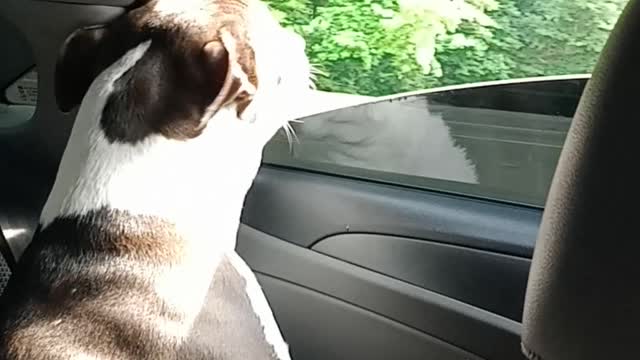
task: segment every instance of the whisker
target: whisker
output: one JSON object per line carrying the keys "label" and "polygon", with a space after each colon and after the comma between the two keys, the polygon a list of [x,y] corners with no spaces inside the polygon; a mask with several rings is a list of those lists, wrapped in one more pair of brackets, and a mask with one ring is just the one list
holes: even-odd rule
{"label": "whisker", "polygon": [[310,64],[310,72],[311,74],[315,79],[316,75],[327,76],[328,76],[328,73],[320,68],[322,66],[318,64]]}
{"label": "whisker", "polygon": [[300,144],[300,142],[299,138],[296,133],[295,128],[289,123],[286,124],[286,125],[289,129],[292,135],[295,142],[295,143]]}
{"label": "whisker", "polygon": [[294,142],[299,144],[300,142],[298,137],[294,129],[288,121],[282,128],[286,135],[289,147],[289,155],[294,157],[295,153]]}
{"label": "whisker", "polygon": [[286,123],[282,128],[286,136],[288,144],[289,150],[289,154],[290,156],[293,155],[293,151],[292,136],[290,132],[290,130]]}

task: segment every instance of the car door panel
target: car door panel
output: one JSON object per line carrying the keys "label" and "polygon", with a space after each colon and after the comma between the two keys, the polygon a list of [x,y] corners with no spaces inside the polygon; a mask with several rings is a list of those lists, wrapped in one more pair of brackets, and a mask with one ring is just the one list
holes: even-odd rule
{"label": "car door panel", "polygon": [[[279,239],[242,224],[238,234],[238,251],[256,273],[274,277],[311,290],[322,293],[399,322],[487,359],[519,359],[519,323],[454,299],[390,277]],[[288,317],[288,304],[277,301],[283,297],[272,297],[278,291],[267,282],[262,282],[279,322],[286,323],[285,328],[302,329],[313,324],[313,315],[309,312],[302,316]],[[337,358],[349,358],[336,347]],[[292,342],[291,347],[305,347],[302,343]],[[299,359],[305,359],[312,354],[302,353]]]}
{"label": "car door panel", "polygon": [[316,242],[335,234],[361,232],[387,234],[435,241],[526,257],[531,257],[542,212],[537,209],[453,196],[440,193],[407,188],[309,172],[304,172],[265,165],[257,176],[252,189],[247,196],[243,214],[244,223],[281,239],[309,248]]}
{"label": "car door panel", "polygon": [[523,303],[530,264],[529,259],[429,241],[373,234],[344,234],[326,238],[313,246],[313,250],[409,283],[493,312],[516,321],[521,321]]}
{"label": "car door panel", "polygon": [[258,274],[258,278],[266,290],[267,296],[271,299],[282,330],[291,344],[295,344],[291,350],[293,359],[317,360],[336,359],[357,359],[380,360],[394,359],[413,360],[431,359],[446,360],[473,360],[481,358],[457,347],[379,314],[327,295],[290,282],[264,275]]}
{"label": "car door panel", "polygon": [[[368,350],[357,345],[366,342],[375,349],[378,344],[371,341],[385,331],[388,327],[367,325],[373,315],[364,320],[362,313],[371,313],[398,324],[388,329],[413,329],[393,333],[398,341],[413,342],[415,330],[427,339],[435,338],[451,346],[451,356],[457,356],[459,349],[484,359],[521,359],[519,344],[520,318],[530,259],[542,211],[535,209],[335,176],[265,165],[260,171],[247,198],[238,237],[238,251],[257,273],[286,337],[299,359],[315,359],[314,351],[322,344],[322,353],[341,359],[369,358]],[[353,348],[342,342],[327,342],[305,334],[313,334],[316,328],[351,326],[356,321],[362,321],[359,332],[376,329],[374,334],[344,334],[353,338]],[[425,347],[419,358],[441,359],[440,348]],[[306,302],[317,304],[307,310],[295,308]],[[332,313],[343,314],[334,319]]]}

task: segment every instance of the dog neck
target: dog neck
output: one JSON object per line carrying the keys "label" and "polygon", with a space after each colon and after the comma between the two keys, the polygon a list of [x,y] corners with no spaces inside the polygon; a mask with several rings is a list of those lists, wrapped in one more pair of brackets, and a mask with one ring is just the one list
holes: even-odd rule
{"label": "dog neck", "polygon": [[238,121],[232,109],[222,108],[200,136],[187,141],[172,140],[159,135],[152,135],[135,144],[108,141],[100,125],[100,116],[115,81],[141,58],[151,42],[145,42],[131,50],[97,77],[88,91],[81,105],[58,171],[54,185],[40,218],[41,227],[45,228],[59,217],[79,217],[100,209],[122,210],[134,215],[152,216],[174,224],[181,235],[193,245],[196,252],[215,250],[233,250],[244,198],[260,165],[261,149],[258,142],[252,139],[247,122]]}

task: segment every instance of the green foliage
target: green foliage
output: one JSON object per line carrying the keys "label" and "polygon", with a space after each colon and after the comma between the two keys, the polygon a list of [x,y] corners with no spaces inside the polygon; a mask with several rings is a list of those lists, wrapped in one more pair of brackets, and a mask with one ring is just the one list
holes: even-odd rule
{"label": "green foliage", "polygon": [[325,0],[267,0],[273,10],[283,24],[301,34],[307,42],[307,52],[314,66],[326,75],[318,77],[317,86],[321,90],[369,95],[383,95],[451,84],[534,76],[590,72],[600,50],[626,0],[592,0],[577,2],[570,0]]}

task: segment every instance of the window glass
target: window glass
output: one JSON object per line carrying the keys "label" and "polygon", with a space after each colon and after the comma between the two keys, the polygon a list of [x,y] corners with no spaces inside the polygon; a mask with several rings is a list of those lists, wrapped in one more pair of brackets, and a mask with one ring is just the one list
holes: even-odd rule
{"label": "window glass", "polygon": [[317,72],[318,91],[299,113],[310,116],[294,126],[299,139],[290,149],[284,133],[278,134],[265,150],[265,161],[269,163],[350,176],[542,206],[574,111],[585,83],[607,38],[627,0],[431,0],[269,0],[271,7],[284,24],[302,35],[307,43],[307,53]]}
{"label": "window glass", "polygon": [[378,96],[455,84],[465,84],[483,81],[558,75],[590,73],[600,51],[627,0],[354,0],[267,0],[276,15],[284,25],[296,31],[305,38],[311,63],[321,72],[317,82],[320,90],[334,92]]}
{"label": "window glass", "polygon": [[42,186],[33,186],[34,180],[41,178],[27,173],[25,164],[29,164],[30,159],[29,154],[16,152],[9,144],[15,142],[18,138],[17,134],[23,131],[35,113],[37,98],[37,75],[34,58],[27,40],[12,24],[0,18],[0,42],[3,46],[2,60],[0,65],[0,188],[0,226],[4,236],[15,252],[22,252],[33,232],[33,224],[37,223],[37,214],[34,210],[38,211],[42,205],[35,200],[42,197]]}
{"label": "window glass", "polygon": [[[282,165],[410,186],[458,193],[537,206],[543,205],[571,119],[587,80],[587,76],[555,80],[543,80],[462,88],[375,100],[363,104],[320,113],[293,125],[298,140],[289,142],[284,132],[277,135],[266,147],[264,159],[265,163]],[[322,94],[316,103],[330,102],[331,94]],[[362,98],[354,97],[353,101],[358,102]]]}
{"label": "window glass", "polygon": [[19,128],[31,119],[34,113],[37,99],[37,74],[33,65],[33,58],[27,41],[10,23],[0,20],[0,41],[4,47],[6,55],[0,68],[0,132],[11,132]]}

